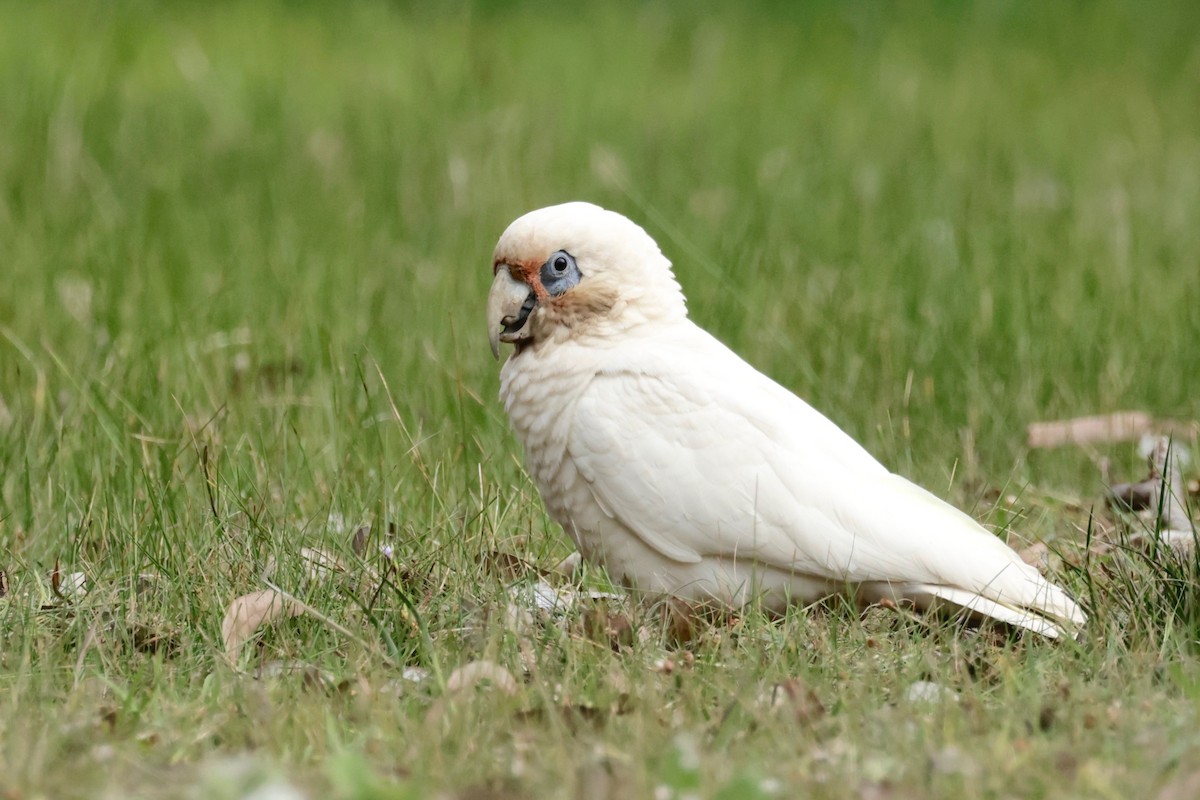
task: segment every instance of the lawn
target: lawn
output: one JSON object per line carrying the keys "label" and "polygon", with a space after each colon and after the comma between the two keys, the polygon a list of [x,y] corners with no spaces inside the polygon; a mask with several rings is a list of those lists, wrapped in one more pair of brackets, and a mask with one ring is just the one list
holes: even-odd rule
{"label": "lawn", "polygon": [[[1029,450],[1024,430],[1035,421],[1138,408],[1170,423],[1196,464],[1200,343],[1200,5],[1014,2],[877,4],[563,4],[29,3],[0,6],[0,797],[390,798],[629,797],[1192,797],[1200,790],[1200,602],[1196,558],[1127,546],[1139,523],[1105,509],[1103,458],[1117,481],[1143,475],[1133,442]],[[533,207],[585,198],[641,221],[674,263],[695,320],[852,433],[888,466],[967,510],[1018,547],[1045,540],[1055,578],[1084,601],[1093,620],[1079,641],[1053,644],[875,608],[864,615],[836,603],[771,620],[753,609],[678,642],[648,605],[592,595],[612,588],[594,569],[570,581],[551,570],[571,550],[544,512],[505,422],[483,320],[493,243],[510,220]],[[278,588],[283,615],[230,644],[222,623],[235,598]],[[551,586],[571,601],[539,611]]]}

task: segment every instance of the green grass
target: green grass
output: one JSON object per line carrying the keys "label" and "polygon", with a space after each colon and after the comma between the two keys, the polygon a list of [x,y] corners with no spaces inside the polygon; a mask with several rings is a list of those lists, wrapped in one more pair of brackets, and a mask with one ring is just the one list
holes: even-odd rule
{"label": "green grass", "polygon": [[[1109,455],[1121,476],[1142,470],[1132,447],[1027,452],[1027,422],[1128,408],[1196,420],[1200,287],[1200,15],[1193,4],[1094,3],[812,4],[796,9],[616,5],[606,8],[448,4],[439,10],[295,3],[0,4],[0,560],[9,588],[0,602],[0,797],[242,797],[264,782],[287,781],[311,797],[650,796],[779,796],[1129,797],[1200,770],[1200,617],[1193,560],[1121,551],[1083,560],[1090,508],[1108,526],[1095,457]],[[514,633],[502,613],[515,578],[491,553],[508,551],[545,568],[569,552],[523,472],[499,404],[482,322],[491,247],[506,224],[526,209],[586,198],[642,221],[674,262],[696,320],[853,433],[887,464],[990,522],[1051,543],[1067,557],[1059,578],[1089,603],[1095,620],[1079,645],[1014,642],[882,612],[801,609],[774,623],[752,612],[676,653],[647,611],[644,637],[618,651],[586,634],[596,609],[576,606],[562,623]],[[232,667],[222,655],[221,622],[231,598],[260,589],[270,559],[274,581],[318,612],[271,625]],[[496,660],[518,677],[517,691],[445,692],[454,668],[476,659]],[[761,702],[762,693],[791,679],[811,688],[825,713]],[[329,580],[306,579],[305,545],[340,554],[348,570]],[[905,693],[919,679],[956,690],[959,700],[913,704]],[[87,596],[58,598],[50,574],[86,573]],[[355,527],[374,526],[362,557],[351,549]],[[430,671],[422,685],[400,679],[406,664]]]}

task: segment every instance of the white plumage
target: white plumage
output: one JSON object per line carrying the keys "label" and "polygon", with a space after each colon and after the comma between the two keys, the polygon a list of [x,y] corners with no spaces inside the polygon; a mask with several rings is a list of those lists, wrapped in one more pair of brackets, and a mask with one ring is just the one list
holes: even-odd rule
{"label": "white plumage", "polygon": [[887,469],[823,415],[755,369],[687,318],[685,299],[666,259],[646,232],[623,216],[583,202],[536,210],[514,221],[497,244],[487,316],[494,353],[500,340],[517,345],[501,371],[501,396],[546,508],[590,561],[603,564],[615,579],[645,592],[737,607],[755,599],[774,609],[847,590],[863,602],[910,601],[919,607],[947,604],[1050,636],[1073,633],[1087,618],[1073,600],[970,517]]}

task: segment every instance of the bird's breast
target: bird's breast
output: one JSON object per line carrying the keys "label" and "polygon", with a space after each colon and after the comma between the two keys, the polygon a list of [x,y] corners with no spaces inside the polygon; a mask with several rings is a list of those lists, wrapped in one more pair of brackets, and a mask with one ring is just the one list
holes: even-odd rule
{"label": "bird's breast", "polygon": [[526,468],[537,487],[551,517],[564,528],[587,556],[590,548],[583,533],[595,527],[597,515],[601,513],[587,485],[566,453],[577,402],[595,373],[574,359],[538,358],[536,352],[527,352],[507,362],[501,373],[501,396],[514,433],[524,450]]}

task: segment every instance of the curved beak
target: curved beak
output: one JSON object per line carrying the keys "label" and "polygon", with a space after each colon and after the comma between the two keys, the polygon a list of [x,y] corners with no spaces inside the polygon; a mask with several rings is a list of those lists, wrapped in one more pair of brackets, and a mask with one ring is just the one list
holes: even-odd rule
{"label": "curved beak", "polygon": [[513,278],[507,266],[502,264],[498,268],[487,300],[487,322],[491,349],[494,357],[499,360],[499,342],[514,343],[527,338],[531,335],[525,329],[527,320],[536,303],[536,298],[531,288],[526,284]]}

